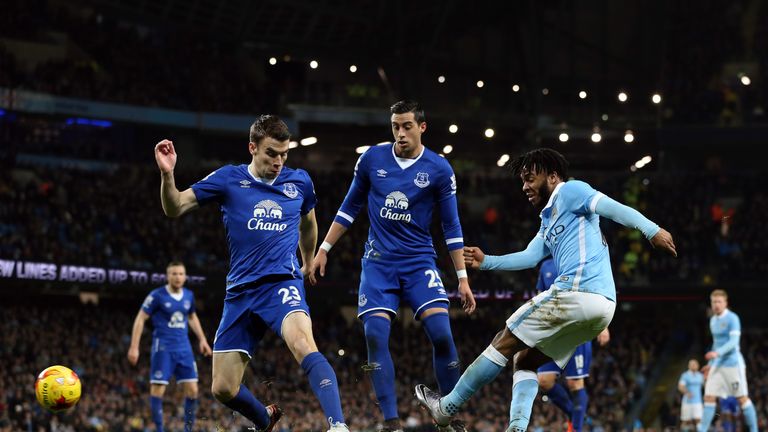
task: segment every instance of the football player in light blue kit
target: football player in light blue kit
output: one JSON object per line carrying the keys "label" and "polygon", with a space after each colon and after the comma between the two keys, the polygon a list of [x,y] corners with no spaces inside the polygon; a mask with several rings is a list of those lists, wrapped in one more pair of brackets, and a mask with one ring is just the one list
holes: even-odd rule
{"label": "football player in light blue kit", "polygon": [[[433,208],[438,206],[446,244],[452,258],[459,282],[458,290],[465,311],[470,314],[476,306],[468,281],[462,255],[463,239],[457,208],[455,175],[448,161],[425,147],[420,140],[427,127],[423,110],[415,101],[401,101],[391,106],[391,126],[396,143],[371,147],[360,157],[355,167],[352,184],[314,260],[312,274],[317,268],[324,276],[328,252],[355,220],[363,206],[367,204],[370,228],[363,258],[358,304],[358,316],[363,321],[368,353],[370,375],[385,422],[385,430],[402,430],[397,408],[394,368],[388,345],[392,318],[396,316],[401,300],[407,301],[422,324],[433,347],[433,363],[439,388],[444,394],[453,389],[460,375],[460,364],[451,331],[448,314],[449,301],[435,261],[436,255],[430,233]],[[457,418],[451,427],[463,430],[463,425]]]}
{"label": "football player in light blue kit", "polygon": [[[316,198],[312,181],[306,171],[284,167],[289,147],[290,133],[284,122],[275,116],[262,115],[250,127],[249,151],[253,157],[250,164],[223,166],[181,193],[176,187],[173,172],[177,157],[172,141],[162,140],[155,148],[156,161],[161,172],[161,196],[163,209],[167,216],[176,217],[207,203],[214,202],[220,206],[230,251],[230,268],[222,317],[214,340],[212,393],[220,402],[249,419],[259,431],[271,431],[283,413],[277,405],[264,406],[242,382],[245,369],[265,331],[269,328],[280,336],[304,371],[329,423],[331,431],[348,431],[341,408],[336,374],[326,359],[317,349],[305,296],[303,277],[307,274],[317,240],[317,227],[314,210]],[[296,254],[297,245],[301,252],[303,266],[299,264]]]}
{"label": "football player in light blue kit", "polygon": [[489,270],[519,270],[534,267],[550,254],[554,259],[558,275],[553,287],[528,301],[509,317],[504,329],[498,333],[486,350],[467,368],[452,392],[443,397],[420,383],[415,389],[417,400],[425,407],[438,425],[447,424],[465,402],[484,385],[492,381],[512,358],[514,364],[513,393],[508,431],[522,432],[527,429],[533,402],[538,391],[536,368],[553,359],[562,368],[573,354],[577,346],[594,338],[609,325],[615,309],[615,289],[607,247],[599,228],[599,216],[606,217],[627,226],[639,229],[654,246],[676,255],[675,245],[670,234],[635,210],[619,203],[597,191],[582,181],[567,181],[567,160],[556,151],[544,148],[531,151],[517,158],[512,164],[512,172],[523,180],[523,191],[534,206],[540,209],[541,227],[524,251],[501,256],[486,255],[477,247],[466,247],[464,253],[466,263],[474,269]]}
{"label": "football player in light blue kit", "polygon": [[713,339],[712,350],[705,354],[705,359],[710,362],[701,370],[706,377],[704,393],[704,408],[699,432],[707,432],[714,417],[717,398],[724,398],[732,396],[737,398],[744,416],[745,424],[750,432],[756,432],[758,428],[756,410],[748,395],[748,391],[745,362],[740,351],[741,324],[738,315],[728,309],[728,296],[724,290],[716,289],[710,295],[711,307],[713,314],[710,320],[710,329]]}
{"label": "football player in light blue kit", "polygon": [[681,403],[681,431],[697,430],[702,417],[703,404],[702,406],[702,392],[704,380],[704,376],[699,370],[699,362],[695,359],[690,359],[688,363],[688,368],[681,376],[678,383],[678,389],[683,395]]}
{"label": "football player in light blue kit", "polygon": [[185,267],[182,262],[174,261],[167,265],[167,284],[152,291],[146,298],[134,321],[129,349],[127,356],[130,363],[136,366],[139,356],[139,345],[145,322],[151,317],[153,327],[152,344],[150,363],[150,398],[151,416],[158,432],[163,432],[163,419],[162,398],[172,376],[176,377],[176,382],[183,387],[185,396],[184,417],[184,431],[191,432],[194,424],[198,395],[198,379],[197,368],[188,335],[188,325],[198,339],[200,352],[206,356],[211,356],[211,350],[203,331],[195,310],[194,293],[183,286],[187,280]]}
{"label": "football player in light blue kit", "polygon": [[[589,376],[592,356],[592,345],[591,341],[578,346],[564,368],[560,368],[554,361],[549,362],[538,368],[537,373],[538,383],[541,391],[559,408],[565,413],[569,420],[569,431],[581,432],[586,415],[589,398],[585,386],[584,379]],[[557,275],[554,260],[550,257],[541,262],[536,288],[538,292],[543,292],[551,288]],[[602,346],[606,345],[610,339],[609,331],[606,327],[597,337],[598,343]],[[558,383],[557,378],[564,371],[568,390]]]}

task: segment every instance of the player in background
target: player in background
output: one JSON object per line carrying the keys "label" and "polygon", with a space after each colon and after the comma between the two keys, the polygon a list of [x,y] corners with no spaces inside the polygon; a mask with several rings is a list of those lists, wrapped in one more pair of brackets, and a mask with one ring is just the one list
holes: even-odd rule
{"label": "player in background", "polygon": [[704,391],[704,407],[699,432],[707,431],[714,417],[717,398],[724,398],[732,396],[737,398],[744,416],[745,424],[750,432],[757,432],[758,428],[756,410],[748,395],[748,386],[746,376],[746,366],[740,348],[741,323],[738,315],[728,309],[728,296],[725,290],[717,289],[710,294],[711,307],[713,315],[710,319],[710,329],[713,339],[712,349],[705,354],[705,359],[710,362],[702,368],[706,381]]}
{"label": "player in background", "polygon": [[177,384],[181,385],[185,394],[184,413],[184,432],[191,432],[194,424],[198,397],[198,380],[197,367],[188,335],[190,328],[198,339],[200,353],[207,357],[212,354],[195,309],[194,292],[184,287],[187,278],[184,264],[174,260],[166,266],[167,284],[152,291],[145,299],[141,308],[137,314],[132,327],[131,340],[127,357],[131,365],[136,365],[139,358],[139,346],[145,323],[151,317],[153,327],[152,344],[150,360],[150,400],[151,416],[158,432],[163,432],[163,416],[162,399],[171,377],[175,376]]}
{"label": "player in background", "polygon": [[[422,325],[433,347],[434,370],[440,392],[447,393],[453,389],[460,375],[460,366],[448,316],[449,301],[435,261],[436,255],[430,233],[433,209],[438,206],[445,239],[459,282],[458,290],[465,312],[473,313],[475,301],[468,282],[462,253],[463,237],[457,208],[455,176],[449,162],[424,146],[421,139],[427,127],[424,111],[417,102],[405,100],[391,106],[391,125],[395,143],[372,147],[358,158],[350,188],[313,262],[312,275],[317,270],[324,276],[328,253],[357,217],[363,206],[367,204],[370,227],[363,257],[358,302],[358,316],[363,322],[368,354],[368,364],[376,396],[385,421],[385,430],[398,431],[402,429],[397,407],[394,366],[389,350],[390,326],[402,300],[409,304]],[[463,431],[464,425],[456,419],[452,427]]]}
{"label": "player in background", "polygon": [[[560,409],[565,413],[569,420],[569,431],[581,432],[586,415],[589,397],[585,387],[585,378],[589,377],[592,355],[592,341],[579,345],[564,368],[560,368],[554,361],[549,362],[538,368],[537,373],[540,390]],[[538,292],[543,292],[552,287],[556,278],[556,271],[554,260],[550,257],[541,262],[536,288]],[[600,346],[605,346],[610,340],[610,331],[606,328],[596,337]],[[556,380],[565,371],[567,390]]]}
{"label": "player in background", "polygon": [[720,408],[720,412],[722,420],[721,426],[722,426],[725,432],[736,432],[736,424],[739,417],[739,404],[738,399],[732,396],[730,396],[719,400]]}
{"label": "player in background", "polygon": [[699,362],[695,359],[690,359],[688,363],[688,369],[681,374],[678,384],[678,389],[683,395],[681,403],[681,431],[688,431],[697,430],[701,421],[703,408],[702,403],[702,391],[704,380],[704,376],[699,370]]}
{"label": "player in background", "polygon": [[[155,157],[161,173],[161,197],[163,210],[169,217],[178,217],[204,204],[215,202],[221,207],[230,253],[230,264],[222,317],[214,340],[212,392],[216,399],[249,419],[259,431],[271,431],[283,413],[277,405],[264,406],[242,382],[245,369],[266,330],[270,329],[280,336],[304,371],[329,423],[331,431],[348,431],[342,412],[336,375],[326,358],[317,350],[312,331],[312,325],[306,300],[303,279],[309,268],[317,238],[317,227],[314,210],[316,198],[312,181],[306,171],[284,167],[289,147],[290,133],[285,123],[276,116],[262,115],[251,125],[248,149],[252,157],[250,164],[223,166],[181,193],[176,187],[173,172],[177,157],[172,141],[162,140],[155,146]],[[296,254],[297,246],[301,253],[303,266],[299,264]]]}
{"label": "player in background", "polygon": [[495,378],[511,359],[514,365],[513,388],[509,432],[527,431],[532,405],[538,392],[537,368],[552,359],[562,368],[573,354],[577,346],[594,338],[608,326],[614,314],[616,297],[608,250],[599,227],[599,217],[603,216],[627,226],[639,229],[654,246],[676,255],[675,247],[670,234],[635,210],[619,203],[592,188],[586,183],[575,180],[567,181],[567,161],[559,152],[544,148],[525,153],[512,163],[512,172],[521,178],[524,192],[533,206],[540,210],[541,228],[524,251],[501,256],[486,255],[477,247],[466,247],[464,253],[466,264],[474,269],[487,270],[518,270],[532,268],[551,254],[555,260],[557,278],[553,287],[525,303],[507,320],[505,328],[499,332],[488,347],[465,371],[453,391],[443,397],[421,384],[415,387],[416,398],[428,411],[438,425],[446,425],[472,395]]}

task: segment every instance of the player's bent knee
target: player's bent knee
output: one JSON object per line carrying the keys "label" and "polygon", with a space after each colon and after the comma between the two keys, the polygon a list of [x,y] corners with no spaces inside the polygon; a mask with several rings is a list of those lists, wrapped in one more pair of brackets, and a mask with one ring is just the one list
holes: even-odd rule
{"label": "player's bent knee", "polygon": [[567,379],[566,382],[568,388],[571,392],[580,390],[584,388],[584,379],[578,378],[580,379]]}
{"label": "player's bent knee", "polygon": [[557,374],[553,373],[547,373],[545,374],[538,374],[537,378],[538,380],[539,386],[543,392],[546,392],[553,388],[556,380]]}
{"label": "player's bent knee", "polygon": [[236,396],[239,391],[239,384],[227,381],[222,380],[218,380],[214,379],[211,386],[211,391],[213,395],[218,401],[222,402],[226,402],[230,400]]}

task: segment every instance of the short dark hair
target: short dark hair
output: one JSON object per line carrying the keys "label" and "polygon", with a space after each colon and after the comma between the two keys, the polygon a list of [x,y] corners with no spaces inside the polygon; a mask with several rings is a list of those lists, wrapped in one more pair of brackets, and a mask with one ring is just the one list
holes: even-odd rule
{"label": "short dark hair", "polygon": [[169,262],[166,268],[174,267],[176,266],[180,266],[185,267],[184,263],[178,260],[173,260]]}
{"label": "short dark hair", "polygon": [[250,127],[249,141],[257,144],[266,137],[270,137],[281,142],[291,139],[291,135],[286,124],[278,117],[274,115],[260,115]]}
{"label": "short dark hair", "polygon": [[411,100],[402,100],[397,102],[391,106],[390,110],[392,114],[403,114],[411,112],[414,113],[414,118],[417,123],[422,123],[426,121],[426,117],[423,109],[417,101]]}
{"label": "short dark hair", "polygon": [[557,173],[561,179],[566,180],[567,178],[568,162],[563,155],[553,149],[545,148],[539,148],[528,152],[516,158],[511,164],[511,168],[513,175],[517,176],[526,171],[530,171],[535,173],[544,172],[547,174]]}

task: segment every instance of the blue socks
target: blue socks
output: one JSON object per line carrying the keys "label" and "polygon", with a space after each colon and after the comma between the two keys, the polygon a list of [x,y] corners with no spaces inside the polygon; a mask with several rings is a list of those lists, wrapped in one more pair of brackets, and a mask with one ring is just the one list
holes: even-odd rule
{"label": "blue socks", "polygon": [[265,406],[257,399],[253,395],[244,384],[241,384],[238,394],[233,398],[223,404],[233,410],[238,412],[256,425],[260,429],[266,428],[271,421]]}
{"label": "blue socks", "polygon": [[552,388],[549,391],[545,393],[549,398],[552,402],[555,405],[565,413],[568,419],[571,419],[573,415],[573,403],[570,396],[565,388],[560,384],[556,382]]}
{"label": "blue socks", "polygon": [[152,419],[156,426],[156,432],[163,432],[163,417],[162,398],[153,396],[150,396],[150,403],[151,415]]}
{"label": "blue socks", "polygon": [[389,350],[390,320],[380,316],[369,316],[364,318],[364,329],[367,347],[369,372],[380,408],[385,420],[399,419],[395,389],[395,375],[393,362]]}
{"label": "blue socks", "polygon": [[581,432],[586,414],[588,402],[589,398],[586,389],[583,388],[572,393],[573,403],[573,415],[570,417],[572,421],[574,432]]}
{"label": "blue socks", "polygon": [[711,423],[714,417],[715,413],[715,408],[716,404],[714,403],[705,402],[704,405],[701,422],[699,425],[699,432],[705,432],[708,430]]}
{"label": "blue socks", "polygon": [[308,355],[302,360],[301,365],[309,380],[312,389],[321,405],[326,418],[332,426],[337,423],[343,423],[345,422],[341,407],[337,378],[333,369],[324,356],[318,352],[313,352]]}
{"label": "blue socks", "polygon": [[745,424],[749,432],[758,432],[758,424],[756,412],[755,408],[751,400],[748,400],[741,406],[745,421]]}
{"label": "blue socks", "polygon": [[196,416],[197,404],[197,399],[185,398],[184,403],[184,432],[192,432]]}
{"label": "blue socks", "polygon": [[507,363],[507,359],[493,347],[489,346],[464,372],[453,390],[447,395],[440,399],[440,408],[447,414],[452,416],[457,414],[461,406],[475,393],[484,385],[494,380]]}
{"label": "blue socks", "polygon": [[518,432],[522,432],[526,431],[528,426],[533,403],[538,392],[538,383],[536,373],[532,371],[524,370],[518,370],[513,377],[513,395],[510,410],[510,423],[507,431]]}
{"label": "blue socks", "polygon": [[425,331],[433,346],[433,363],[440,394],[443,395],[452,391],[459,379],[460,375],[460,366],[457,352],[452,335],[448,313],[437,313],[427,317],[422,321]]}

